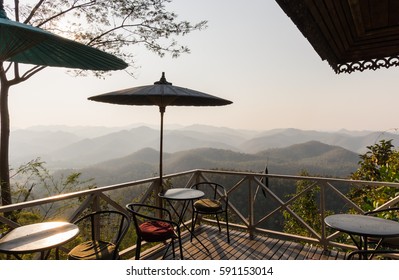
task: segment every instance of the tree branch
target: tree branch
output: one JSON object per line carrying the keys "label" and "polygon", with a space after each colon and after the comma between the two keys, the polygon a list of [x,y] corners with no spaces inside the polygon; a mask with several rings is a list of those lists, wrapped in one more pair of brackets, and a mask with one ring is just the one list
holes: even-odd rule
{"label": "tree branch", "polygon": [[[94,0],[93,1],[89,1],[89,2],[78,5],[73,4],[71,7],[65,10],[63,10],[56,14],[48,18],[39,24],[38,23],[37,27],[40,27],[48,22],[49,22],[73,10],[86,7],[92,6],[96,4],[96,1]],[[40,3],[40,5],[36,7],[39,8],[42,3]],[[40,1],[43,2],[45,1]]]}
{"label": "tree branch", "polygon": [[37,73],[41,71],[47,67],[48,66],[36,66],[32,68],[24,73],[20,79],[21,79],[21,81],[27,80],[28,79]]}
{"label": "tree branch", "polygon": [[25,19],[24,23],[27,24],[33,17],[39,8],[45,0],[40,0],[33,8],[32,10],[26,19]]}

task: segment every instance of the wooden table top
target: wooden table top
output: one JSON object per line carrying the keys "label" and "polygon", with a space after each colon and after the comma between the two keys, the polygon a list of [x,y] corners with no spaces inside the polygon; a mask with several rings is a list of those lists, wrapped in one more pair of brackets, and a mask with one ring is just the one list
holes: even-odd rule
{"label": "wooden table top", "polygon": [[66,222],[43,222],[22,226],[14,229],[0,239],[0,252],[15,254],[20,254],[38,252],[57,247],[67,242],[75,237],[79,232],[79,228],[74,224]]}

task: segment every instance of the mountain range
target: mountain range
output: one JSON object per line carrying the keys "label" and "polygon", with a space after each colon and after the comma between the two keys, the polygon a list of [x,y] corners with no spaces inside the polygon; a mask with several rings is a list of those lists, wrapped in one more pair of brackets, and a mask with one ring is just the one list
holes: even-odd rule
{"label": "mountain range", "polygon": [[[218,169],[262,172],[266,165],[270,173],[278,174],[297,175],[305,169],[309,174],[325,176],[346,178],[357,169],[359,158],[357,154],[340,147],[325,144],[315,141],[292,145],[288,147],[271,149],[254,154],[243,153],[224,149],[206,148],[200,148],[164,154],[164,173],[168,174],[195,169]],[[106,161],[78,169],[63,169],[55,174],[63,174],[73,172],[80,172],[83,180],[94,179],[95,183],[101,186],[115,184],[157,176],[159,163],[159,152],[151,148],[145,148],[127,156]]]}
{"label": "mountain range", "polygon": [[[129,157],[147,148],[151,149],[155,152],[159,150],[159,129],[141,124],[123,128],[95,127],[69,127],[65,126],[37,127],[12,131],[10,141],[10,164],[14,167],[38,157],[45,161],[50,169],[71,168],[87,168],[111,160]],[[302,130],[290,128],[284,129],[276,129],[265,131],[254,131],[199,125],[193,125],[185,127],[179,126],[167,127],[164,132],[164,152],[178,156],[181,151],[187,153],[191,150],[197,151],[202,148],[207,148],[232,152],[248,156],[256,157],[263,153],[263,161],[271,160],[276,149],[289,147],[314,141],[343,148],[357,155],[366,152],[367,146],[372,145],[383,139],[392,139],[395,146],[399,143],[399,136],[395,133],[368,131],[349,131],[343,130],[335,132],[328,132],[309,130]],[[317,148],[311,147],[306,150],[310,153]]]}
{"label": "mountain range", "polygon": [[[270,173],[279,174],[296,175],[305,170],[310,174],[315,175],[346,178],[358,168],[359,154],[364,153],[368,147],[383,139],[393,139],[393,144],[399,143],[398,135],[391,133],[384,133],[369,131],[347,131],[327,132],[289,128],[264,131],[239,130],[228,128],[197,125],[187,127],[177,126],[167,127],[164,132],[164,170],[165,174],[201,168],[261,172],[267,166]],[[97,185],[108,185],[157,176],[159,163],[159,129],[140,124],[122,128],[94,127],[68,127],[64,126],[36,127],[12,131],[10,146],[10,162],[14,168],[37,157],[46,162],[46,167],[56,175],[80,171],[82,180],[93,179]]]}

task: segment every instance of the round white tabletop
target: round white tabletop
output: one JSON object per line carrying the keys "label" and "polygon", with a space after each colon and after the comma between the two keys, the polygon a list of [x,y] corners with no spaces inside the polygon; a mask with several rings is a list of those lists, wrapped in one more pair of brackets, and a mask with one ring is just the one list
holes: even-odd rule
{"label": "round white tabletop", "polygon": [[159,194],[160,197],[171,200],[192,200],[201,198],[204,196],[204,192],[203,192],[199,190],[187,188],[174,188],[166,190],[164,193]]}
{"label": "round white tabletop", "polygon": [[67,222],[44,222],[42,223],[36,223],[15,228],[0,239],[0,252],[11,254],[20,254],[44,251],[57,247],[67,242],[75,237],[79,233],[79,229],[77,225]]}

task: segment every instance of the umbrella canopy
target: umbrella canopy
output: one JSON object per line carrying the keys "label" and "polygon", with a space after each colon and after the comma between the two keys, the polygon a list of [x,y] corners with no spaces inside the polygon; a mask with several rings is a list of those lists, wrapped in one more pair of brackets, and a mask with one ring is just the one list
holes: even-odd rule
{"label": "umbrella canopy", "polygon": [[172,83],[167,82],[163,72],[160,81],[156,82],[152,85],[148,85],[125,89],[107,93],[101,95],[90,97],[89,100],[124,105],[156,105],[162,108],[169,106],[220,106],[230,104],[233,102],[218,97],[201,92],[185,88],[172,85]]}
{"label": "umbrella canopy", "polygon": [[163,115],[167,106],[219,106],[231,104],[231,101],[201,92],[181,87],[175,86],[168,82],[167,82],[164,71],[160,80],[152,85],[142,86],[107,93],[87,98],[90,100],[101,102],[125,105],[155,105],[159,107],[161,115],[160,142],[160,166],[159,168],[160,184],[162,188],[162,178],[163,174],[162,167],[163,141]]}
{"label": "umbrella canopy", "polygon": [[89,70],[118,70],[126,68],[128,65],[122,60],[115,56],[83,44],[62,37],[38,28],[25,24],[10,20],[6,16],[5,12],[2,8],[0,2],[0,61],[9,61],[29,64],[60,67],[73,68]]}

